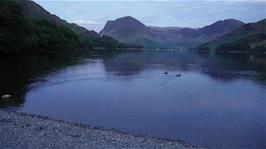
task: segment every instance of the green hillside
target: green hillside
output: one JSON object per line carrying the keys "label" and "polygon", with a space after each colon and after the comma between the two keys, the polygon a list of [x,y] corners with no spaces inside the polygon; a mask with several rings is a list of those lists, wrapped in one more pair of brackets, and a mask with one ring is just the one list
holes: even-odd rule
{"label": "green hillside", "polygon": [[94,47],[105,47],[112,48],[125,47],[129,47],[129,45],[122,44],[112,38],[99,36],[95,31],[89,31],[84,28],[74,24],[70,24],[56,16],[51,14],[45,10],[40,6],[33,1],[21,0],[0,0],[0,52],[20,52],[45,51],[49,50],[58,51],[63,50],[84,49],[88,49]]}
{"label": "green hillside", "polygon": [[265,19],[258,22],[254,23],[247,24],[229,33],[218,39],[203,45],[198,48],[200,50],[215,50],[218,52],[239,51],[260,52],[265,52],[266,50],[266,19]]}

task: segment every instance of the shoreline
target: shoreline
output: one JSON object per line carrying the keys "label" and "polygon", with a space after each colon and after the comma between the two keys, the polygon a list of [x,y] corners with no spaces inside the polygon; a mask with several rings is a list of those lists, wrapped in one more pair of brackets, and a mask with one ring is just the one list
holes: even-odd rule
{"label": "shoreline", "polygon": [[86,125],[79,123],[73,123],[60,120],[53,119],[48,117],[23,113],[20,112],[8,111],[0,109],[0,147],[3,148],[96,148],[163,148],[178,148],[182,149],[191,148],[196,148],[181,140],[176,141],[168,139],[136,135],[125,133],[114,129],[96,128]]}
{"label": "shoreline", "polygon": [[[98,51],[100,52],[104,51],[108,52],[123,51],[129,52],[127,51],[135,51],[146,52],[144,51],[162,52],[166,51],[167,52],[185,52],[204,53],[211,53],[211,50],[206,50],[188,49],[182,49],[168,48],[164,49],[158,48],[117,48],[110,50],[112,48],[97,47],[93,47],[90,49],[80,49],[75,51],[61,50],[55,51],[57,50],[36,50],[20,52],[6,52],[0,51],[0,54],[4,55],[8,55],[27,54],[53,54],[58,53],[71,52],[75,53],[84,52]],[[266,51],[259,51],[261,52],[255,51],[241,51],[233,50],[230,50],[226,51],[216,51],[213,53],[220,54],[257,54],[266,55]]]}

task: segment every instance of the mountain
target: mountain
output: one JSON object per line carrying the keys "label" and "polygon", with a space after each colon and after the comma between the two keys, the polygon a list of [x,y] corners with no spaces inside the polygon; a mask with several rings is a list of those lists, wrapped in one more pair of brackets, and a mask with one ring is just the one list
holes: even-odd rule
{"label": "mountain", "polygon": [[45,20],[53,23],[59,26],[66,26],[81,34],[82,34],[90,38],[95,38],[99,37],[98,33],[92,30],[88,30],[76,24],[72,23],[71,24],[55,15],[47,11],[35,2],[27,0],[16,0],[20,7],[21,7],[23,15],[28,17],[34,20],[39,20],[37,21]]}
{"label": "mountain", "polygon": [[125,47],[131,47],[131,45],[123,44],[114,39],[110,37],[103,36],[103,37],[94,31],[88,30],[75,24],[68,23],[67,21],[61,19],[55,15],[51,14],[35,2],[27,0],[0,0],[0,21],[0,52],[17,52],[44,51],[51,50],[55,51],[64,50],[85,49],[89,49],[93,47],[106,47],[110,48]]}
{"label": "mountain", "polygon": [[266,19],[263,19],[263,20],[253,23],[246,24],[241,27],[234,30],[215,40],[208,43],[202,45],[195,49],[204,50],[215,50],[219,52],[232,51],[248,51],[259,52],[266,51]]}
{"label": "mountain", "polygon": [[130,44],[136,44],[141,45],[148,48],[179,48],[183,49],[192,48],[215,39],[222,36],[227,33],[245,24],[240,21],[232,19],[225,20],[216,22],[216,23],[206,26],[202,28],[191,28],[169,27],[163,27],[165,28],[157,27],[153,27],[147,26],[142,23],[136,19],[130,16],[126,16],[128,17],[119,18],[113,21],[108,21],[102,30],[100,31],[100,35],[110,36],[122,42]]}
{"label": "mountain", "polygon": [[139,21],[132,17],[128,16],[129,17],[120,18],[114,21],[107,21],[107,22],[103,30],[101,32],[100,30],[100,35],[104,35],[112,37],[120,41],[120,42],[134,44],[144,45],[146,46],[158,45],[162,44],[158,41],[150,39],[153,34],[152,30],[151,30]]}
{"label": "mountain", "polygon": [[178,31],[185,28],[180,27],[158,27],[148,26],[150,29],[160,31],[169,32],[173,32]]}

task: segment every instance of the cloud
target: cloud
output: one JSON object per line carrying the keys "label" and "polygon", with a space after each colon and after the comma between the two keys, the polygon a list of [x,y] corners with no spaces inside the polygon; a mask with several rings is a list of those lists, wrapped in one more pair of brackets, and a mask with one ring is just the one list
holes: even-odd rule
{"label": "cloud", "polygon": [[96,21],[92,20],[85,20],[82,19],[73,21],[75,23],[81,25],[94,25],[98,24]]}

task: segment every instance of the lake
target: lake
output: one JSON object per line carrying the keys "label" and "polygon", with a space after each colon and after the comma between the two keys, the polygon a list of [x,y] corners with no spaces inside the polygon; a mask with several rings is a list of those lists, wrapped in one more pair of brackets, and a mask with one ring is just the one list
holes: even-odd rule
{"label": "lake", "polygon": [[266,148],[266,56],[246,54],[226,54],[159,51],[130,51],[126,52],[91,52],[75,54],[41,54],[0,56],[0,95],[11,94],[13,98],[11,101],[0,101],[0,106],[5,109],[47,116],[58,119],[74,122],[79,122],[97,127],[112,128],[125,132],[142,135],[173,139],[181,139],[191,144],[198,146],[216,148]]}

